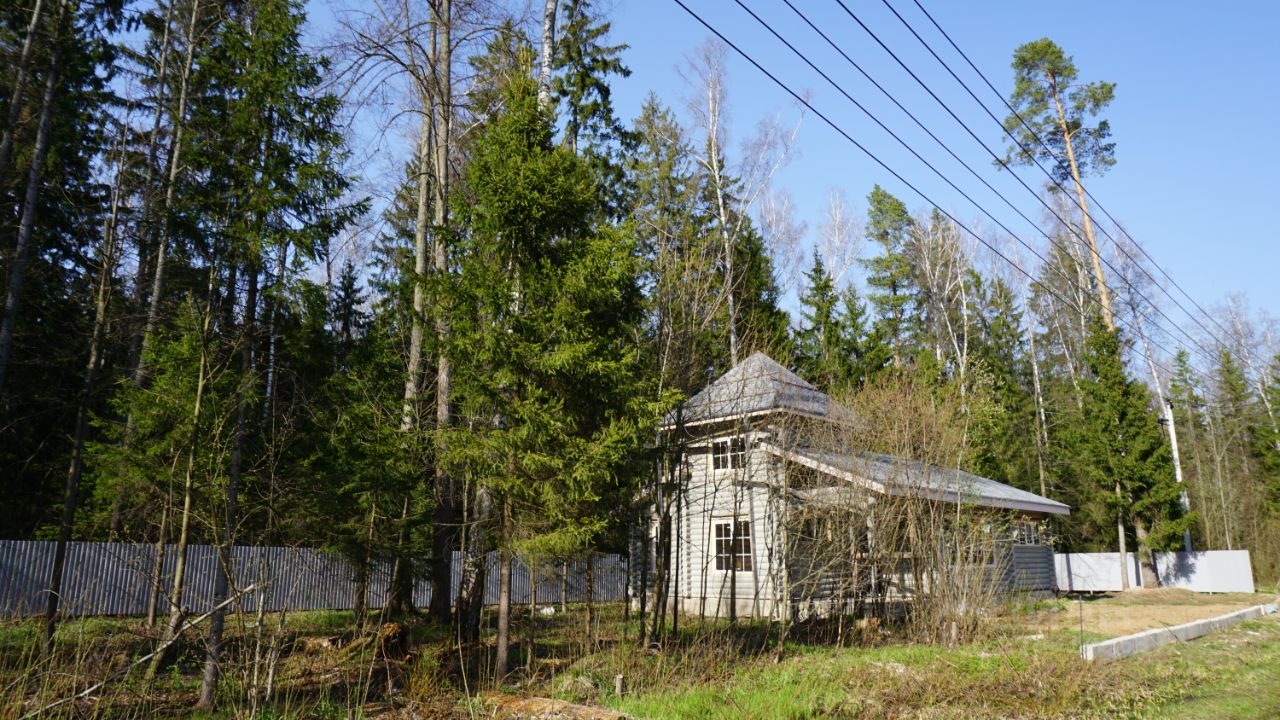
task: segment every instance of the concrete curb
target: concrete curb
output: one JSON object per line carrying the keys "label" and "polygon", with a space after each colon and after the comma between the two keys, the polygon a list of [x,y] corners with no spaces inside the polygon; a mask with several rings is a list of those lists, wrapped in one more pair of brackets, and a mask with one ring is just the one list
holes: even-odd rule
{"label": "concrete curb", "polygon": [[1081,647],[1082,658],[1088,661],[1108,661],[1121,659],[1177,641],[1184,642],[1240,622],[1276,613],[1277,605],[1272,603],[1251,607],[1223,615],[1174,626],[1163,627],[1087,645]]}

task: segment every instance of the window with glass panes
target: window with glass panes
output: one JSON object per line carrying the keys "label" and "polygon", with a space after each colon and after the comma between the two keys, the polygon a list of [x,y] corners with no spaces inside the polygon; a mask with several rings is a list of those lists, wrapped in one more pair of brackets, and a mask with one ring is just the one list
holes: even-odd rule
{"label": "window with glass panes", "polygon": [[745,520],[719,521],[714,523],[716,566],[717,571],[752,571],[751,522]]}
{"label": "window with glass panes", "polygon": [[714,441],[712,445],[713,466],[715,470],[742,468],[745,464],[745,440],[741,437]]}

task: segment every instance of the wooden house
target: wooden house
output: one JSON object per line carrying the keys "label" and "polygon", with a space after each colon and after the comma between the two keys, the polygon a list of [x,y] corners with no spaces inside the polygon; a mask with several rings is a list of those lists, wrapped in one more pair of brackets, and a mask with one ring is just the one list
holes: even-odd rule
{"label": "wooden house", "polygon": [[642,591],[651,603],[706,617],[757,617],[778,619],[831,611],[879,598],[907,598],[933,581],[903,569],[912,563],[881,553],[875,562],[874,534],[866,531],[863,519],[915,500],[935,514],[973,519],[992,540],[983,557],[956,561],[1002,591],[1053,591],[1053,555],[1039,533],[1047,517],[1070,513],[1065,504],[970,473],[854,449],[865,422],[801,378],[760,352],[750,356],[671,413],[664,421],[663,440],[672,451],[661,473],[643,553],[650,560]]}

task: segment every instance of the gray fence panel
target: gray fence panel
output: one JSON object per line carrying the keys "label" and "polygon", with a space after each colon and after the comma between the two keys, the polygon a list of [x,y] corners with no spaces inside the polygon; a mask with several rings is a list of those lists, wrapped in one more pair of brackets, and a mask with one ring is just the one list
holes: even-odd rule
{"label": "gray fence panel", "polygon": [[[351,564],[339,556],[307,548],[252,546],[234,546],[232,553],[232,593],[255,584],[259,589],[240,598],[234,607],[241,612],[256,612],[261,602],[265,611],[296,610],[348,610],[354,607],[355,573]],[[149,544],[72,542],[68,547],[60,607],[63,615],[140,615],[146,612],[153,581],[155,547]],[[56,542],[47,541],[0,541],[0,617],[36,616],[44,611]],[[512,603],[529,603],[536,583],[538,603],[560,603],[563,585],[570,603],[587,599],[587,559],[538,563],[535,584],[525,563],[516,558],[512,565]],[[216,546],[190,545],[187,549],[187,570],[182,605],[192,612],[205,612],[213,606],[213,590],[220,562]],[[622,600],[626,595],[627,560],[616,555],[593,556],[593,598],[598,601]],[[369,607],[383,606],[390,585],[391,563],[380,563],[371,568],[368,580]],[[159,609],[162,615],[168,606],[177,559],[176,546],[165,546],[159,586]],[[485,603],[496,605],[499,593],[498,552],[486,557]],[[454,552],[451,565],[451,601],[456,600],[462,577],[462,554]],[[420,606],[429,604],[432,588],[428,579],[419,575],[415,581],[414,602]],[[425,572],[425,564],[415,569]]]}

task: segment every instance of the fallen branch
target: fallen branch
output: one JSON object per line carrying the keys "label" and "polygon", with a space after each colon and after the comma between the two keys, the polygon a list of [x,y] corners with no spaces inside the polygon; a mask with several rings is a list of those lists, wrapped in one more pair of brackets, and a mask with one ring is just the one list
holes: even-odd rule
{"label": "fallen branch", "polygon": [[199,624],[217,612],[237,601],[243,596],[252,592],[256,589],[256,585],[249,586],[225,600],[204,614],[183,624],[170,640],[164,642],[150,653],[141,657],[129,664],[110,673],[101,681],[75,695],[50,703],[21,717],[20,720],[29,720],[57,707],[87,697],[104,686],[113,679],[127,675],[134,668],[166,650],[180,638],[189,629]]}

